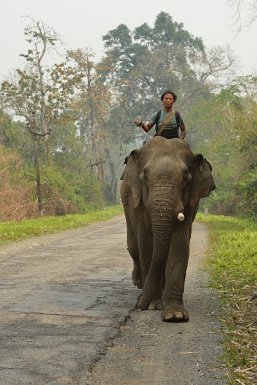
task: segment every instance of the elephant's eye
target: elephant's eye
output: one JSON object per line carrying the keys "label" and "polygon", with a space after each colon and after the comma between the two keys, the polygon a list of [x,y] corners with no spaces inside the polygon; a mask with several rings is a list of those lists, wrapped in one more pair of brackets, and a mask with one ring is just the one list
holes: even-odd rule
{"label": "elephant's eye", "polygon": [[184,170],[183,173],[183,180],[186,181],[188,180],[188,175],[189,177],[188,170]]}
{"label": "elephant's eye", "polygon": [[145,168],[140,174],[140,179],[143,181],[147,181],[147,171]]}
{"label": "elephant's eye", "polygon": [[144,168],[144,176],[147,177],[148,172],[146,168]]}
{"label": "elephant's eye", "polygon": [[147,185],[148,183],[148,173],[146,167],[144,170],[144,175],[143,173],[144,177],[144,181]]}

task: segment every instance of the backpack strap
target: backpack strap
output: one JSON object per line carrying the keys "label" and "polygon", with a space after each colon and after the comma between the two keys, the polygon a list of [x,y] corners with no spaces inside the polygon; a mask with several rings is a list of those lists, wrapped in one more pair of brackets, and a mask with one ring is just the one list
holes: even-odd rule
{"label": "backpack strap", "polygon": [[161,111],[163,110],[159,110],[156,115],[156,121],[155,126],[156,124],[156,131],[159,123],[159,122],[161,114]]}
{"label": "backpack strap", "polygon": [[175,116],[177,127],[178,129],[179,127],[180,113],[179,112],[175,110]]}
{"label": "backpack strap", "polygon": [[[161,111],[163,110],[159,110],[156,115],[156,121],[155,126],[156,124],[156,129],[157,129],[159,122],[161,114]],[[179,127],[179,122],[180,114],[179,112],[175,110],[175,116],[177,127],[178,129]]]}
{"label": "backpack strap", "polygon": [[162,126],[159,126],[157,131],[156,132],[154,136],[159,136],[164,129],[170,122],[174,116],[175,114],[173,110],[172,112],[168,113],[163,122],[161,125]]}

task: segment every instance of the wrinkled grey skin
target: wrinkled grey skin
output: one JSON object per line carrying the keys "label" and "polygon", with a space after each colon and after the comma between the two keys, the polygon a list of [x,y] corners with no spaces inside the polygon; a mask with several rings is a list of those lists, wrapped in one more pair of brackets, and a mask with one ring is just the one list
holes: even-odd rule
{"label": "wrinkled grey skin", "polygon": [[[121,186],[121,199],[123,204],[127,225],[127,240],[128,250],[134,262],[132,276],[133,284],[142,289],[142,294],[139,304],[140,310],[153,309],[162,309],[162,317],[163,321],[178,322],[186,321],[190,318],[183,304],[183,293],[189,254],[189,246],[192,226],[198,207],[200,199],[208,196],[215,187],[210,164],[202,155],[194,155],[184,141],[180,139],[168,140],[159,136],[152,139],[141,148],[133,151],[128,156]],[[185,221],[178,221],[177,216],[178,212],[184,212]]]}

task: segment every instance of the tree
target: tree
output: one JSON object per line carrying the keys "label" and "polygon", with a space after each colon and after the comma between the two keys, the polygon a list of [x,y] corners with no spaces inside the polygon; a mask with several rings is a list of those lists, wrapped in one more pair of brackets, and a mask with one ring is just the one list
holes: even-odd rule
{"label": "tree", "polygon": [[93,182],[93,178],[96,177],[103,190],[108,176],[112,167],[111,158],[107,156],[108,152],[105,151],[106,146],[108,147],[106,136],[110,137],[107,132],[108,130],[106,123],[109,119],[111,102],[111,96],[110,87],[104,84],[101,79],[100,65],[95,64],[93,52],[89,50],[76,49],[68,52],[68,56],[70,60],[71,65],[75,67],[83,76],[80,86],[72,104],[73,114],[75,118],[78,131],[83,150],[82,156],[87,165],[87,169],[90,173],[92,196],[96,186]]}
{"label": "tree", "polygon": [[253,76],[244,76],[235,79],[234,86],[241,97],[242,101],[242,106],[241,111],[237,109],[233,115],[233,124],[235,128],[237,136],[238,147],[240,155],[240,161],[242,170],[241,177],[237,184],[237,193],[241,196],[240,206],[240,210],[247,216],[257,219],[257,160],[256,156],[257,150],[257,134],[256,130],[257,120],[257,77]]}
{"label": "tree", "polygon": [[86,50],[78,49],[69,51],[67,56],[74,68],[80,73],[81,81],[77,94],[73,102],[73,107],[77,114],[77,120],[81,141],[85,143],[90,143],[92,148],[91,155],[93,163],[99,161],[98,146],[99,142],[101,139],[101,132],[100,127],[105,120],[109,109],[110,100],[111,96],[109,91],[105,85],[99,80],[98,67],[94,62],[94,53],[90,50]]}
{"label": "tree", "polygon": [[115,84],[121,93],[125,91],[130,101],[135,103],[138,99],[142,99],[146,102],[154,96],[160,95],[164,88],[171,87],[175,89],[181,85],[181,77],[184,76],[183,81],[193,81],[192,72],[190,68],[190,63],[199,55],[203,60],[204,56],[204,47],[201,39],[195,38],[182,28],[184,26],[173,21],[171,16],[163,12],[157,16],[153,29],[145,23],[132,32],[124,25],[120,25],[116,29],[111,31],[103,37],[105,44],[107,57],[104,62],[112,60],[111,75],[112,80],[115,74]]}
{"label": "tree", "polygon": [[[216,47],[206,53],[202,40],[191,35],[183,28],[183,24],[175,22],[170,15],[162,12],[156,17],[153,29],[145,23],[131,32],[126,25],[121,25],[107,34],[103,38],[106,49],[106,55],[102,62],[102,80],[111,85],[115,92],[115,105],[121,99],[120,105],[130,111],[130,118],[132,122],[136,115],[148,116],[149,111],[155,111],[159,103],[159,98],[164,89],[171,88],[179,95],[177,106],[184,114],[196,103],[198,98],[207,97],[217,88],[217,79],[223,75],[223,83],[225,71],[231,70],[233,62],[231,53]],[[135,135],[131,132],[133,141]]]}
{"label": "tree", "polygon": [[10,81],[4,81],[1,85],[1,99],[5,108],[16,116],[26,121],[28,130],[32,136],[33,141],[34,161],[37,182],[38,202],[38,210],[40,215],[42,215],[42,203],[40,177],[38,139],[44,138],[45,146],[44,157],[47,162],[49,161],[49,146],[48,141],[51,130],[57,117],[61,115],[68,105],[74,92],[74,88],[80,80],[79,74],[64,62],[50,66],[46,66],[47,54],[56,49],[58,38],[56,33],[39,21],[31,20],[24,32],[28,43],[30,47],[26,54],[20,54],[25,60],[26,64],[25,69],[16,69],[16,76]]}

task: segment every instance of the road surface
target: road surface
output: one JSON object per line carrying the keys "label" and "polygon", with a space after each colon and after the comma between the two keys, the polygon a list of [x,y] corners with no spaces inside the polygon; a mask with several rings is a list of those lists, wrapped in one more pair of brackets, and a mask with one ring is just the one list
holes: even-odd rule
{"label": "road surface", "polygon": [[220,310],[215,291],[209,287],[207,272],[202,269],[202,262],[207,246],[207,230],[203,225],[194,224],[191,244],[190,263],[187,274],[185,302],[190,314],[190,322],[181,324],[165,323],[161,321],[160,311],[138,311],[136,304],[140,291],[132,286],[131,277],[132,263],[126,249],[126,230],[124,217],[116,217],[109,221],[98,223],[82,228],[14,243],[0,248],[0,283],[1,287],[0,316],[0,385],[151,385],[227,385],[224,369],[220,360],[222,354],[220,329],[217,317]]}

